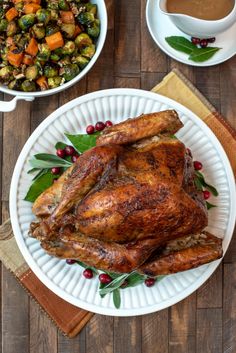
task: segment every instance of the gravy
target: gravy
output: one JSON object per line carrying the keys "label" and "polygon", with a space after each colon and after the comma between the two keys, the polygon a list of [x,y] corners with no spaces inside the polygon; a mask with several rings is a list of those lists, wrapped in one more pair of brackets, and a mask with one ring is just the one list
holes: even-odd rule
{"label": "gravy", "polygon": [[167,11],[170,13],[179,13],[184,14],[201,19],[206,20],[218,20],[227,16],[232,10],[235,4],[235,0],[167,0]]}

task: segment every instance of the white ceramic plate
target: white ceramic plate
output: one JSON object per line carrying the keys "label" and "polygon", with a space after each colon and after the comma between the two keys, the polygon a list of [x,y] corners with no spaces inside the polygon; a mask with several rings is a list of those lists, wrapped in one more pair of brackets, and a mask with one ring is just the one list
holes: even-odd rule
{"label": "white ceramic plate", "polygon": [[160,48],[168,55],[174,59],[185,64],[195,66],[200,66],[204,67],[219,64],[227,60],[236,54],[236,45],[235,41],[236,33],[236,23],[224,32],[217,35],[215,43],[211,45],[222,48],[210,59],[204,62],[200,63],[196,63],[192,61],[188,60],[188,55],[171,48],[165,40],[165,37],[172,36],[184,36],[189,39],[191,38],[178,29],[171,21],[168,17],[159,11],[158,0],[148,0],[146,7],[146,19],[149,31],[153,39]]}
{"label": "white ceramic plate", "polygon": [[48,255],[42,250],[38,241],[28,236],[29,223],[34,219],[31,209],[31,202],[22,201],[31,183],[31,176],[26,173],[29,168],[28,159],[38,152],[53,152],[55,143],[64,139],[64,132],[77,133],[84,133],[87,125],[92,124],[99,120],[110,120],[114,123],[145,113],[175,108],[185,126],[176,134],[192,151],[195,159],[202,161],[206,178],[211,183],[216,186],[219,192],[219,198],[209,200],[218,206],[209,212],[209,230],[218,236],[224,238],[223,245],[225,253],[232,235],[236,215],[235,202],[235,188],[234,179],[229,162],[223,149],[215,136],[207,126],[189,110],[174,101],[162,96],[146,91],[131,89],[110,89],[89,94],[71,101],[57,110],[44,120],[27,141],[17,161],[12,180],[10,194],[10,211],[13,230],[19,247],[28,264],[43,283],[60,297],[77,306],[96,313],[119,316],[128,316],[144,314],[160,310],[176,303],[195,291],[215,270],[220,261],[205,265],[193,270],[168,276],[151,288],[141,285],[121,291],[121,307],[118,311],[113,305],[112,296],[107,296],[102,300],[98,293],[98,279],[86,280],[82,275],[83,269],[76,265],[68,266],[64,260],[59,260]]}

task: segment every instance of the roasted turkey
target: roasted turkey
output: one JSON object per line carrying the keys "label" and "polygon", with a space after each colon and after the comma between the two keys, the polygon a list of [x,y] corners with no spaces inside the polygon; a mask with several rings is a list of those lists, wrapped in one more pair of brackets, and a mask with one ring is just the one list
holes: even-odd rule
{"label": "roasted turkey", "polygon": [[169,110],[161,112],[145,114],[105,129],[97,139],[97,145],[81,155],[73,166],[68,169],[53,185],[39,196],[33,206],[33,212],[39,221],[31,223],[30,235],[40,240],[42,246],[49,254],[62,258],[78,259],[90,266],[114,272],[126,273],[136,270],[151,276],[172,273],[192,268],[216,259],[222,256],[222,240],[204,231],[208,221],[206,205],[201,192],[197,190],[194,180],[194,169],[191,155],[183,143],[172,136],[183,126],[175,111]]}

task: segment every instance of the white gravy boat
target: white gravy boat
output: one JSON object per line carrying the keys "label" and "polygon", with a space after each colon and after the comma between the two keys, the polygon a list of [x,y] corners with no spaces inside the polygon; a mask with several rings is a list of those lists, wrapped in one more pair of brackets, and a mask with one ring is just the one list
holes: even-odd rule
{"label": "white gravy boat", "polygon": [[204,20],[187,15],[176,13],[171,13],[167,12],[167,8],[166,6],[167,0],[159,0],[159,8],[162,13],[169,17],[174,24],[183,32],[191,36],[201,38],[211,38],[224,31],[232,25],[236,20],[236,0],[234,6],[234,7],[230,13],[225,17],[221,19],[217,20]]}

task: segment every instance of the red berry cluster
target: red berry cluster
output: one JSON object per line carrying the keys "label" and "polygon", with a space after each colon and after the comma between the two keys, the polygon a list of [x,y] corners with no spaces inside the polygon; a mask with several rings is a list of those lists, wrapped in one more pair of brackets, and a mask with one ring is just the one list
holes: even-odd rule
{"label": "red berry cluster", "polygon": [[[64,149],[58,149],[57,148],[56,155],[61,158],[66,158],[64,157],[70,156],[73,163],[75,163],[78,158],[79,158],[79,154],[75,149],[73,146],[67,145],[66,146]],[[59,167],[54,167],[51,169],[51,173],[54,175],[58,175],[58,177],[61,173],[61,168]]]}
{"label": "red berry cluster", "polygon": [[[203,166],[201,162],[199,161],[195,161],[193,162],[194,166],[194,168],[197,172],[198,171],[202,170]],[[211,195],[211,194],[208,190],[204,190],[203,192],[203,196],[205,200],[209,199]]]}
{"label": "red berry cluster", "polygon": [[91,125],[88,125],[86,129],[87,134],[92,134],[97,131],[101,131],[104,130],[105,127],[109,127],[113,125],[113,123],[109,120],[104,123],[100,121],[95,124],[95,126]]}
{"label": "red berry cluster", "polygon": [[214,43],[216,39],[215,37],[210,38],[206,39],[202,39],[195,37],[191,37],[191,41],[193,44],[197,46],[198,45],[200,45],[201,48],[205,48],[207,47],[209,43]]}

